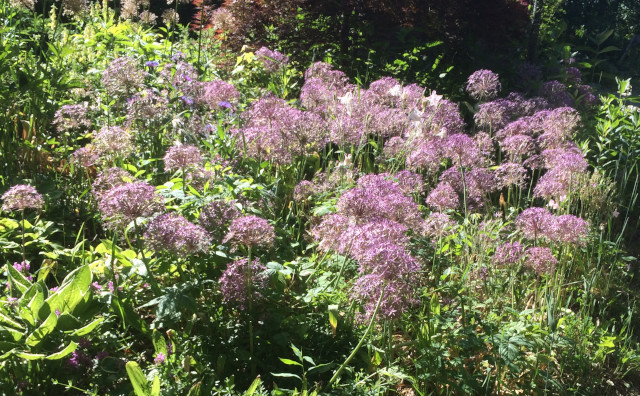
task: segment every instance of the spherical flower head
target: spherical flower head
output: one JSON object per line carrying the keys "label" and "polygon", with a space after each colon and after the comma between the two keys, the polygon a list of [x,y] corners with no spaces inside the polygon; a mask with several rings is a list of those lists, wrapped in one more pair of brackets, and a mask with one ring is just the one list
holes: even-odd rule
{"label": "spherical flower head", "polygon": [[500,144],[503,151],[508,155],[510,159],[514,160],[518,159],[535,154],[536,152],[536,146],[534,140],[530,136],[518,134],[505,138]]}
{"label": "spherical flower head", "polygon": [[459,207],[459,198],[457,192],[449,184],[445,183],[439,183],[436,188],[431,191],[427,197],[426,202],[430,207],[436,210],[441,211],[448,209],[455,209]]}
{"label": "spherical flower head", "polygon": [[405,195],[420,194],[424,192],[425,188],[424,182],[421,175],[407,170],[403,170],[398,172],[391,176],[392,180],[396,181],[398,185],[402,191]]}
{"label": "spherical flower head", "polygon": [[168,101],[166,92],[158,92],[154,89],[146,89],[134,94],[127,102],[128,111],[127,116],[127,122],[129,125],[133,124],[136,120],[147,124],[154,121],[161,121],[168,112]]}
{"label": "spherical flower head", "polygon": [[221,237],[226,231],[231,222],[235,219],[241,216],[240,211],[236,208],[235,203],[237,201],[227,201],[220,199],[208,203],[201,211],[198,222],[209,231],[215,235]]}
{"label": "spherical flower head", "polygon": [[494,99],[502,88],[497,74],[489,70],[482,69],[475,72],[469,76],[466,88],[471,97],[479,101],[485,101]]}
{"label": "spherical flower head", "polygon": [[9,211],[29,209],[41,209],[44,205],[44,200],[42,195],[38,193],[34,187],[27,185],[15,185],[2,195],[3,204],[1,210],[10,212]]}
{"label": "spherical flower head", "polygon": [[168,149],[164,157],[165,171],[171,171],[182,170],[199,165],[202,161],[202,157],[198,148],[193,145],[174,145]]}
{"label": "spherical flower head", "polygon": [[128,224],[140,217],[151,217],[153,214],[164,211],[163,201],[162,197],[156,194],[154,187],[145,182],[133,182],[113,187],[105,192],[104,194],[100,194],[98,206],[107,227],[113,229],[122,229],[126,228]]}
{"label": "spherical flower head", "polygon": [[524,266],[533,270],[539,274],[551,274],[555,270],[558,260],[553,255],[550,249],[546,247],[531,247],[525,250],[525,261]]}
{"label": "spherical flower head", "polygon": [[263,66],[268,73],[273,73],[278,71],[289,63],[289,57],[285,55],[276,50],[271,50],[265,47],[262,47],[254,53],[256,57],[263,65]]}
{"label": "spherical flower head", "polygon": [[525,237],[532,240],[536,240],[542,237],[553,239],[556,227],[555,217],[546,208],[534,207],[533,208],[529,208],[520,213],[516,219],[516,226],[522,233]]}
{"label": "spherical flower head", "polygon": [[182,216],[176,213],[168,213],[159,216],[152,220],[144,234],[144,237],[148,246],[158,252],[167,252],[179,255],[188,255],[200,252],[205,252],[211,247],[211,239],[207,231],[202,227],[192,223]]}
{"label": "spherical flower head", "polygon": [[520,243],[516,241],[517,242],[509,242],[502,244],[498,246],[495,253],[493,257],[494,262],[498,264],[507,265],[512,265],[518,263],[524,256],[524,247]]}
{"label": "spherical flower head", "polygon": [[478,127],[488,130],[496,131],[502,128],[509,123],[514,109],[515,104],[511,101],[504,99],[498,99],[493,101],[481,104],[478,110],[474,116],[474,121]]}
{"label": "spherical flower head", "polygon": [[265,272],[266,268],[256,259],[252,261],[250,268],[248,268],[248,259],[244,258],[228,264],[227,268],[222,275],[219,281],[220,288],[224,302],[233,304],[240,309],[243,310],[248,307],[249,296],[248,287],[249,272],[251,272],[251,279],[252,301],[257,302],[264,298],[263,293],[267,290],[269,282],[268,274]]}
{"label": "spherical flower head", "polygon": [[423,223],[422,234],[425,236],[434,238],[441,237],[451,234],[452,230],[456,227],[457,223],[447,215],[443,213],[436,212],[432,212]]}
{"label": "spherical flower head", "polygon": [[128,172],[119,167],[110,167],[99,173],[92,185],[92,191],[95,197],[99,199],[101,194],[102,194],[114,187],[123,185],[137,180]]}
{"label": "spherical flower head", "polygon": [[514,185],[521,188],[524,188],[527,178],[527,170],[523,166],[518,163],[504,162],[499,165],[495,172],[497,181],[500,188]]}
{"label": "spherical flower head", "polygon": [[405,151],[409,151],[408,150],[406,143],[404,139],[398,136],[395,136],[386,141],[383,150],[383,156],[388,159],[395,158],[400,158],[406,156]]}
{"label": "spherical flower head", "polygon": [[589,233],[589,223],[583,219],[572,215],[561,215],[556,218],[555,240],[562,243],[570,243],[578,245],[584,245]]}
{"label": "spherical flower head", "polygon": [[354,224],[348,217],[341,214],[331,214],[323,217],[322,222],[312,228],[311,233],[315,240],[318,241],[318,250],[322,252],[334,251],[345,256],[351,249],[351,237],[349,233],[353,228]]}
{"label": "spherical flower head", "polygon": [[111,156],[127,157],[129,155],[134,151],[133,137],[128,131],[118,126],[113,126],[111,127],[105,127],[100,130],[94,138],[93,145],[98,152]]}
{"label": "spherical flower head", "polygon": [[[403,313],[418,303],[415,287],[409,282],[403,279],[389,280],[378,274],[369,274],[359,278],[354,285],[352,296],[352,300],[360,302],[363,306],[365,313],[358,318],[363,321],[370,320],[380,300],[380,304],[376,316],[377,320],[380,322],[387,320],[395,320],[401,318]],[[384,293],[381,300],[381,293]]]}
{"label": "spherical flower head", "polygon": [[80,148],[73,152],[72,157],[73,162],[77,165],[84,167],[89,167],[95,165],[100,159],[99,153],[95,150],[93,146],[89,145],[84,147]]}
{"label": "spherical flower head", "polygon": [[443,152],[446,157],[450,159],[455,166],[466,166],[464,167],[473,166],[479,164],[481,158],[479,150],[474,140],[470,136],[463,134],[455,134],[448,137],[443,147]]}
{"label": "spherical flower head", "polygon": [[102,83],[106,90],[111,95],[126,95],[139,88],[142,84],[147,73],[138,68],[136,59],[126,57],[122,57],[113,60],[107,67],[103,73],[101,79]]}
{"label": "spherical flower head", "polygon": [[91,127],[91,122],[87,117],[87,108],[81,105],[64,105],[56,112],[53,123],[59,133],[61,133],[80,130]]}
{"label": "spherical flower head", "polygon": [[225,237],[223,243],[229,242],[233,245],[238,246],[242,245],[250,248],[255,247],[269,247],[273,245],[275,240],[275,230],[273,226],[269,224],[267,220],[251,215],[234,219],[229,228],[229,231]]}
{"label": "spherical flower head", "polygon": [[201,82],[200,92],[202,92],[197,99],[198,102],[207,105],[210,109],[225,108],[230,109],[233,103],[237,102],[240,97],[239,91],[230,83],[220,80]]}

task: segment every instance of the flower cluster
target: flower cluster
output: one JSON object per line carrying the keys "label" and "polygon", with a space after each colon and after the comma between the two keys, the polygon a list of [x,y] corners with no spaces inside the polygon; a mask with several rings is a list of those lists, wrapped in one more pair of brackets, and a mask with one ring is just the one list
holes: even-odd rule
{"label": "flower cluster", "polygon": [[87,117],[87,107],[80,105],[63,105],[56,113],[53,122],[58,132],[61,133],[76,131],[91,127],[91,122]]}
{"label": "flower cluster", "polygon": [[38,193],[34,187],[27,185],[15,185],[3,194],[1,198],[3,200],[2,211],[9,211],[29,209],[41,209],[44,205],[44,200],[42,195]]}
{"label": "flower cluster", "polygon": [[133,137],[128,131],[118,126],[103,127],[96,135],[93,142],[93,147],[102,155],[124,157],[126,157],[134,151]]}
{"label": "flower cluster", "polygon": [[182,216],[176,213],[167,213],[157,217],[150,222],[147,229],[144,234],[144,237],[148,246],[158,252],[168,252],[181,255],[188,254],[194,254],[200,252],[206,252],[211,245],[211,238],[204,228],[190,222]]}
{"label": "flower cluster", "polygon": [[174,145],[168,149],[163,159],[165,171],[172,171],[181,170],[183,171],[188,168],[197,166],[203,161],[199,150],[196,146],[190,145]]}
{"label": "flower cluster", "polygon": [[481,69],[470,75],[468,79],[466,88],[472,98],[481,101],[491,100],[495,98],[501,89],[501,85],[498,78],[498,75],[489,70]]}
{"label": "flower cluster", "polygon": [[143,70],[139,68],[135,59],[127,57],[122,57],[113,60],[107,67],[102,74],[101,81],[106,91],[111,95],[117,96],[122,95],[129,96],[132,92],[136,91],[140,88],[144,81],[146,74]]}
{"label": "flower cluster", "polygon": [[524,256],[524,247],[520,243],[516,241],[517,242],[510,242],[502,244],[498,246],[494,255],[493,259],[497,264],[508,265],[512,265],[518,263]]}
{"label": "flower cluster", "polygon": [[233,220],[241,216],[241,212],[235,207],[235,201],[226,201],[221,199],[219,200],[214,200],[203,207],[199,217],[198,222],[216,237],[222,237]]}
{"label": "flower cluster", "polygon": [[539,274],[549,274],[553,272],[558,262],[549,248],[545,247],[531,247],[525,250],[525,261],[524,266],[533,270]]}
{"label": "flower cluster", "polygon": [[249,275],[251,278],[251,283],[252,299],[255,303],[263,298],[263,293],[267,290],[269,282],[268,274],[265,272],[266,268],[257,259],[253,260],[249,267],[247,258],[243,258],[230,263],[220,278],[219,283],[224,302],[231,303],[243,310],[248,307],[249,297]]}
{"label": "flower cluster", "polygon": [[565,215],[555,216],[546,209],[535,207],[524,210],[516,219],[516,225],[525,237],[532,240],[536,240],[543,237],[551,241],[562,243],[582,244],[589,234],[589,226],[588,222],[581,218],[571,215]]}
{"label": "flower cluster", "polygon": [[289,61],[288,57],[278,51],[272,50],[266,47],[262,47],[255,52],[256,59],[260,61],[267,72],[272,73],[276,72],[287,65]]}
{"label": "flower cluster", "polygon": [[250,248],[255,247],[269,247],[273,245],[275,240],[275,230],[273,226],[269,224],[267,220],[251,215],[249,216],[239,217],[233,220],[229,228],[229,230],[222,243],[230,242],[233,246],[245,246]]}
{"label": "flower cluster", "polygon": [[107,227],[113,229],[124,229],[132,222],[141,217],[149,217],[156,213],[164,210],[163,201],[162,197],[156,194],[154,187],[145,182],[139,181],[115,186],[100,194],[98,206]]}

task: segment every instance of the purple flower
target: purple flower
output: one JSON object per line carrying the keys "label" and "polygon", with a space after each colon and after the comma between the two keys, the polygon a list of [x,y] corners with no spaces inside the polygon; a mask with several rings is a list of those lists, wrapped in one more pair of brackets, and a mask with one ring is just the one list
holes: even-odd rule
{"label": "purple flower", "polygon": [[553,272],[558,262],[556,258],[553,255],[550,249],[545,247],[533,247],[526,249],[525,254],[526,257],[524,266],[533,270],[539,274],[549,274]]}
{"label": "purple flower", "polygon": [[61,311],[58,309],[56,309],[55,312],[56,316],[60,317],[59,316],[61,315]]}
{"label": "purple flower", "polygon": [[30,264],[24,261],[20,262],[21,263],[16,262],[12,265],[14,269],[19,272],[23,272],[27,273],[30,269]]}
{"label": "purple flower", "polygon": [[197,102],[207,105],[210,109],[215,109],[218,107],[230,108],[232,107],[231,103],[239,101],[240,94],[233,84],[220,80],[212,80],[214,81],[201,82],[199,88],[199,94],[197,97]]}
{"label": "purple flower", "polygon": [[77,165],[84,167],[89,167],[95,165],[100,159],[100,154],[95,150],[93,146],[89,145],[78,149],[72,154],[73,158],[73,162]]}
{"label": "purple flower", "polygon": [[514,161],[530,155],[535,154],[536,150],[536,145],[534,141],[530,136],[520,134],[507,137],[500,144],[503,151],[508,154],[509,158]]}
{"label": "purple flower", "polygon": [[493,259],[496,263],[504,265],[511,265],[515,264],[521,260],[524,256],[524,247],[520,243],[516,241],[517,242],[510,242],[502,244],[498,246],[494,255]]}
{"label": "purple flower", "polygon": [[377,317],[379,321],[399,319],[405,311],[418,303],[415,287],[411,283],[401,279],[389,280],[378,274],[368,274],[359,278],[354,285],[354,288],[351,299],[363,303],[365,313],[359,318],[364,321],[369,320],[373,314],[381,293],[384,293],[378,310]]}
{"label": "purple flower", "polygon": [[145,182],[134,182],[113,187],[99,196],[99,201],[98,206],[103,218],[106,222],[107,227],[114,229],[123,229],[130,223],[140,217],[149,217],[158,212],[162,212],[164,209],[162,197],[156,194],[154,187]]}
{"label": "purple flower", "polygon": [[498,99],[494,101],[481,104],[478,110],[474,116],[474,120],[477,126],[492,131],[496,131],[502,128],[509,123],[513,112],[515,104],[511,101],[504,99]]}
{"label": "purple flower", "polygon": [[516,226],[527,239],[536,240],[542,237],[553,239],[556,228],[556,223],[555,218],[546,208],[534,207],[533,208],[529,208],[520,213],[516,219]]}
{"label": "purple flower", "polygon": [[127,95],[136,90],[143,84],[146,73],[137,67],[137,62],[134,58],[122,57],[114,60],[109,64],[102,74],[101,81],[106,91],[111,95]]}
{"label": "purple flower", "polygon": [[498,75],[489,70],[482,69],[475,72],[469,76],[466,89],[472,98],[480,101],[493,100],[501,89],[501,85],[498,78]]}
{"label": "purple flower", "polygon": [[242,245],[248,247],[269,247],[273,245],[275,240],[275,228],[265,220],[256,216],[251,215],[249,216],[241,217],[234,219],[229,228],[229,231],[225,237],[223,243],[231,242],[234,246]]}
{"label": "purple flower", "polygon": [[293,193],[293,197],[296,202],[302,203],[308,200],[315,192],[315,186],[311,181],[303,180],[298,183],[294,189]]}
{"label": "purple flower", "polygon": [[244,258],[228,264],[227,268],[222,275],[219,281],[220,288],[224,302],[235,304],[238,308],[243,310],[247,308],[249,299],[248,287],[249,271],[251,274],[251,279],[252,301],[260,301],[268,287],[269,278],[266,272],[266,268],[256,259],[252,261],[250,268],[248,268],[248,259]]}
{"label": "purple flower", "polygon": [[145,62],[145,64],[147,67],[154,68],[158,66],[159,66],[159,62],[154,60],[155,61],[149,61]]}
{"label": "purple flower", "polygon": [[288,64],[289,60],[287,56],[283,54],[278,51],[274,51],[269,49],[265,47],[261,47],[260,49],[255,52],[256,59],[260,61],[267,72],[272,73],[276,72]]}
{"label": "purple flower", "polygon": [[42,195],[38,193],[34,187],[27,185],[15,185],[2,195],[1,199],[3,200],[2,210],[5,211],[24,210],[29,208],[34,209],[41,209],[44,205],[44,200]]}
{"label": "purple flower", "polygon": [[98,291],[102,290],[102,286],[96,281],[91,284],[91,288],[92,287],[94,291],[98,292]]}
{"label": "purple flower", "polygon": [[202,210],[198,222],[204,227],[215,235],[218,236],[222,236],[231,222],[242,215],[235,205],[236,201],[215,200],[206,205]]}
{"label": "purple flower", "polygon": [[114,187],[123,185],[134,181],[135,179],[129,172],[117,167],[111,167],[113,168],[108,168],[101,172],[92,184],[92,191],[95,197],[99,199],[102,194]]}
{"label": "purple flower", "polygon": [[583,219],[572,215],[561,215],[556,218],[555,240],[564,243],[571,243],[579,245],[584,245],[586,239],[589,233],[589,223]]}
{"label": "purple flower", "polygon": [[91,127],[91,122],[87,117],[87,108],[81,105],[64,105],[55,113],[55,117],[53,123],[59,133],[68,132],[80,130]]}
{"label": "purple flower", "polygon": [[102,154],[112,155],[122,157],[126,157],[134,151],[133,137],[128,131],[118,126],[114,126],[110,127],[103,127],[94,138],[93,144],[97,151]]}
{"label": "purple flower", "polygon": [[447,215],[443,213],[433,212],[427,218],[422,225],[422,234],[428,237],[436,238],[445,236],[451,234],[453,230],[457,224]]}
{"label": "purple flower", "polygon": [[230,102],[226,101],[221,101],[218,103],[218,107],[226,109],[230,109],[232,106]]}
{"label": "purple flower", "polygon": [[151,122],[162,120],[168,111],[168,101],[166,92],[158,92],[153,89],[146,89],[136,93],[128,100],[127,105],[128,106],[127,121],[128,125],[132,124],[137,120],[147,124]]}
{"label": "purple flower", "polygon": [[174,145],[168,149],[163,159],[165,166],[165,171],[171,171],[182,170],[199,165],[202,161],[202,157],[198,148],[192,145]]}
{"label": "purple flower", "polygon": [[87,366],[91,364],[91,358],[83,352],[78,350],[75,350],[67,361],[67,366],[73,369],[78,369],[83,366]]}
{"label": "purple flower", "polygon": [[427,197],[426,202],[430,207],[436,210],[440,211],[448,209],[456,209],[459,205],[459,199],[457,194],[453,187],[446,183],[440,182],[436,188],[431,191]]}
{"label": "purple flower", "polygon": [[191,223],[182,216],[176,213],[168,213],[159,216],[151,221],[144,235],[147,244],[153,249],[158,252],[168,252],[181,255],[185,255],[194,254],[200,252],[205,252],[211,247],[211,239],[206,230],[202,227]]}
{"label": "purple flower", "polygon": [[465,134],[456,134],[448,137],[443,146],[443,152],[444,156],[450,159],[454,166],[463,166],[468,167],[478,165],[481,160],[480,153],[475,141]]}
{"label": "purple flower", "polygon": [[155,357],[154,362],[157,366],[164,364],[166,357],[164,353],[160,352],[158,352]]}
{"label": "purple flower", "polygon": [[509,162],[504,162],[499,165],[495,172],[497,181],[500,188],[504,187],[508,187],[514,185],[521,188],[524,188],[527,178],[527,170],[521,165],[517,163]]}

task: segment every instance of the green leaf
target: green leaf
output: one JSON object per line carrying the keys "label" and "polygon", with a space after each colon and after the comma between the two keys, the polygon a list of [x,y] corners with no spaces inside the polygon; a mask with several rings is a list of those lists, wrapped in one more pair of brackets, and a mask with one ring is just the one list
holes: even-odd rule
{"label": "green leaf", "polygon": [[8,333],[13,339],[15,341],[19,341],[24,335],[24,333],[15,329],[1,325],[0,326],[0,335],[4,332]]}
{"label": "green leaf", "polygon": [[168,355],[166,342],[162,334],[161,334],[156,330],[158,329],[154,329],[152,333],[152,340],[156,354],[161,353],[165,355],[165,356]]}
{"label": "green leaf", "polygon": [[287,365],[291,365],[302,366],[302,364],[298,362],[291,360],[292,359],[279,358],[283,363]]}
{"label": "green leaf", "polygon": [[298,357],[299,361],[302,361],[303,359],[303,355],[302,353],[295,345],[291,344],[291,348],[296,356]]}
{"label": "green leaf", "polygon": [[75,341],[71,341],[67,346],[60,351],[56,353],[50,355],[45,358],[48,360],[58,360],[63,358],[75,351],[78,345]]}
{"label": "green leaf", "polygon": [[40,344],[43,340],[45,336],[52,332],[55,328],[57,324],[58,318],[55,312],[51,312],[49,316],[36,330],[29,335],[25,341],[26,345],[33,346]]}
{"label": "green leaf", "polygon": [[130,361],[126,363],[126,370],[130,380],[133,386],[136,396],[149,396],[148,385],[148,381],[145,376],[138,364],[134,361]]}
{"label": "green leaf", "polygon": [[296,378],[300,380],[302,380],[301,377],[295,374],[289,373],[271,373],[271,375],[275,377],[292,378]]}
{"label": "green leaf", "polygon": [[67,312],[73,312],[74,308],[81,302],[89,291],[92,278],[92,274],[89,265],[84,265],[68,274],[64,279],[58,290],[48,297],[45,301],[45,305],[48,306],[48,312],[41,309],[40,316],[46,315],[57,310],[62,313]]}
{"label": "green leaf", "polygon": [[8,316],[1,312],[0,313],[0,323],[5,323],[3,324],[9,325],[17,329],[23,330],[25,329],[23,325],[16,321],[12,318]]}
{"label": "green leaf", "polygon": [[82,327],[71,332],[71,336],[84,336],[92,332],[98,325],[104,321],[104,319],[105,318],[101,317],[94,320],[88,324]]}
{"label": "green leaf", "polygon": [[27,352],[19,352],[14,355],[27,360],[39,360],[45,358],[45,355],[43,354],[35,354]]}
{"label": "green leaf", "polygon": [[24,294],[31,286],[31,282],[29,282],[23,274],[15,269],[12,265],[7,265],[8,269],[8,276],[11,287],[16,289],[21,293],[19,294]]}
{"label": "green leaf", "polygon": [[329,305],[328,308],[329,316],[329,320],[332,331],[333,336],[337,335],[336,334],[337,327],[338,323],[338,305]]}
{"label": "green leaf", "polygon": [[18,304],[20,308],[20,316],[32,326],[36,326],[38,312],[44,302],[44,292],[45,286],[40,282],[39,282],[32,285],[19,300]]}
{"label": "green leaf", "polygon": [[154,378],[150,394],[152,395],[150,396],[160,396],[160,378],[157,374]]}
{"label": "green leaf", "polygon": [[260,376],[258,376],[252,383],[245,393],[244,392],[244,396],[253,396],[257,389],[262,383]]}

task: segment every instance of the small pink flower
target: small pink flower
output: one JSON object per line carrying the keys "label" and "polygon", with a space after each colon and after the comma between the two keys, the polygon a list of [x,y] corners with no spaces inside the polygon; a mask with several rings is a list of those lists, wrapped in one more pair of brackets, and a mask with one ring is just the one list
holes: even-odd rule
{"label": "small pink flower", "polygon": [[164,363],[166,358],[165,354],[161,352],[160,352],[158,353],[157,354],[155,360],[154,358],[154,362],[156,365],[160,365]]}

